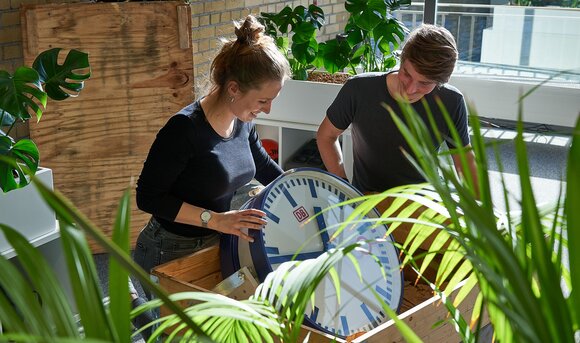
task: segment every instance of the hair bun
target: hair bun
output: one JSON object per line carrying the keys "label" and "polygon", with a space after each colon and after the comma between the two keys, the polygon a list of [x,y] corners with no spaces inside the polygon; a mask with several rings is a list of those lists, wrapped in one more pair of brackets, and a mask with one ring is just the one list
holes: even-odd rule
{"label": "hair bun", "polygon": [[237,43],[243,43],[252,44],[258,41],[263,34],[265,30],[264,26],[260,23],[257,20],[254,16],[248,15],[244,21],[235,22],[235,33],[237,37]]}

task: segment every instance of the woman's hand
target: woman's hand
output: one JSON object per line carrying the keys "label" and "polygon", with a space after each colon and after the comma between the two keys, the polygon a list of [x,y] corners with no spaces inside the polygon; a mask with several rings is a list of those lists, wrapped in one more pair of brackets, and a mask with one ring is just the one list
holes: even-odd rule
{"label": "woman's hand", "polygon": [[214,213],[214,215],[208,224],[209,228],[210,228],[223,233],[235,235],[248,241],[253,242],[253,238],[241,230],[244,229],[260,230],[264,228],[267,223],[265,212],[255,209],[245,209],[243,210],[236,210],[220,213]]}

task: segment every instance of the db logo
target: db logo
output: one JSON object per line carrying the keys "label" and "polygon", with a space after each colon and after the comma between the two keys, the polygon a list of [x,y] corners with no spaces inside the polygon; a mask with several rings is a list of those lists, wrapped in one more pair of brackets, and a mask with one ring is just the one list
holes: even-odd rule
{"label": "db logo", "polygon": [[302,222],[303,221],[309,217],[308,213],[303,206],[301,206],[293,212],[294,215],[298,222]]}

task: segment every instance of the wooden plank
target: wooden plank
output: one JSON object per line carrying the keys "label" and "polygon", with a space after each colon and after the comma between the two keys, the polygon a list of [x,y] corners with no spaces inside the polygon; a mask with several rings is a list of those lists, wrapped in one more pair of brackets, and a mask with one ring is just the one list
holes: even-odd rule
{"label": "wooden plank", "polygon": [[[458,341],[459,337],[453,325],[447,321],[437,327],[433,327],[434,324],[449,319],[449,315],[445,306],[440,303],[440,298],[435,296],[405,312],[397,316],[404,322],[425,342],[441,342]],[[352,341],[354,342],[377,343],[383,343],[406,342],[403,338],[392,320],[390,320]],[[475,287],[458,307],[461,314],[468,321],[470,320],[476,298],[479,292],[479,288]],[[457,294],[465,282],[461,282],[450,295],[450,299],[454,299]],[[483,325],[489,323],[489,319],[485,314],[483,320]],[[453,341],[453,337],[458,338]]]}
{"label": "wooden plank", "polygon": [[[137,210],[134,198],[134,186],[155,135],[171,115],[193,101],[193,62],[191,45],[186,49],[181,49],[180,33],[183,29],[184,18],[191,15],[190,7],[180,2],[164,2],[75,3],[22,6],[22,18],[26,21],[23,40],[25,64],[31,64],[37,54],[52,47],[73,48],[88,52],[93,74],[86,84],[80,97],[62,102],[50,102],[40,124],[30,123],[30,135],[40,148],[42,165],[53,169],[55,188],[62,192],[90,219],[108,235],[112,229],[118,202],[126,187],[132,188],[132,247],[140,229],[147,223],[149,215]],[[90,242],[93,253],[102,252],[101,248]]]}
{"label": "wooden plank", "polygon": [[177,7],[178,15],[178,22],[179,36],[180,48],[185,49],[190,48],[192,43],[191,30],[191,16],[190,9],[189,5],[183,5]]}
{"label": "wooden plank", "polygon": [[[186,280],[192,284],[216,272],[221,272],[219,245],[213,245],[189,255],[166,263],[156,267],[152,270],[152,274],[160,278],[169,276],[181,280]],[[214,286],[213,284],[210,288]]]}

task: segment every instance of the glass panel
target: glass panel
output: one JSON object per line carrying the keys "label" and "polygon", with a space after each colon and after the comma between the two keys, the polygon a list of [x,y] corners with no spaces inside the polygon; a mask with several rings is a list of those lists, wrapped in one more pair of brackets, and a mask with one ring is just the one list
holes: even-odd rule
{"label": "glass panel", "polygon": [[[533,4],[533,6],[510,5],[506,2],[495,1],[495,4],[476,4],[452,3],[453,0],[440,0],[438,3],[437,24],[445,26],[456,37],[460,59],[455,73],[491,76],[501,79],[514,79],[534,81],[554,77],[553,82],[580,88],[580,22],[580,9],[571,7],[580,7],[580,2],[576,0],[550,1],[514,1],[518,3]],[[395,13],[410,29],[422,23],[424,3],[414,2],[410,8]]]}

